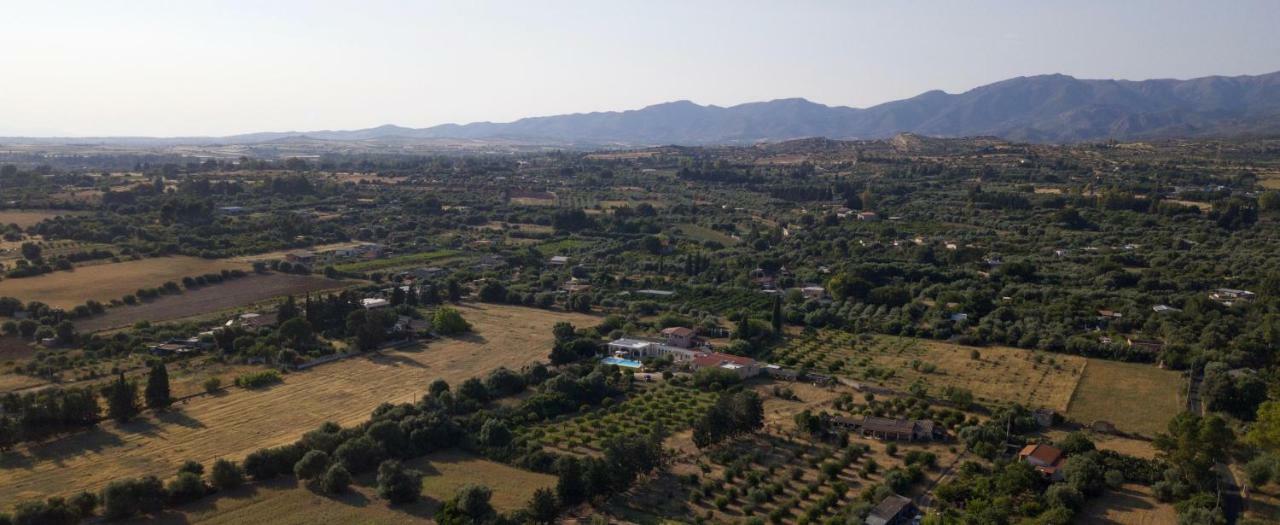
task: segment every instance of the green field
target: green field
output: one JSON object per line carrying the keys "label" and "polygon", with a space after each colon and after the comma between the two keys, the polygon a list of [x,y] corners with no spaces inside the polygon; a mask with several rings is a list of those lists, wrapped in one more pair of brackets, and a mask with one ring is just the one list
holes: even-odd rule
{"label": "green field", "polygon": [[342,272],[365,272],[421,264],[452,257],[461,253],[455,250],[438,250],[435,251],[404,255],[389,258],[336,265],[335,269]]}
{"label": "green field", "polygon": [[698,241],[714,241],[726,246],[737,244],[738,240],[720,231],[691,223],[681,223],[675,225],[685,237]]}
{"label": "green field", "polygon": [[1183,410],[1186,400],[1187,381],[1180,373],[1162,369],[1149,364],[1116,362],[1090,358],[1067,409],[1067,417],[1083,424],[1090,424],[1101,419],[1114,424],[1118,430],[1151,436],[1166,429],[1169,420]]}

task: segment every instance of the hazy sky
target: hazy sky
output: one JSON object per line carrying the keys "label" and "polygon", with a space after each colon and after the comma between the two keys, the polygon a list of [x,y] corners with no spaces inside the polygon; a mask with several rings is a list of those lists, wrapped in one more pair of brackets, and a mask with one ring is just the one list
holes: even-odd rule
{"label": "hazy sky", "polygon": [[456,1],[120,1],[0,0],[0,135],[222,135],[242,132],[363,128],[388,123],[419,127],[449,122],[507,121],[526,116],[633,108],[678,99],[720,105],[799,96],[830,105],[867,106],[936,89],[957,92],[1013,76],[1060,72],[1084,78],[1186,78],[1215,74],[1259,74],[1280,69],[1280,1],[937,1],[812,2],[700,1]]}

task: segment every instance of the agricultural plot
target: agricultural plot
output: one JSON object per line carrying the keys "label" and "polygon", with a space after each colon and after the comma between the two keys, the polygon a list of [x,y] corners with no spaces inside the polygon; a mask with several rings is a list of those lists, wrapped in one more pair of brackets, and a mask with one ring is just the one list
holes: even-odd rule
{"label": "agricultural plot", "polygon": [[476,483],[493,489],[492,505],[499,511],[510,512],[523,508],[537,488],[553,488],[557,477],[522,470],[454,450],[448,450],[406,462],[406,466],[424,472],[422,500],[409,505],[391,507],[376,495],[376,482],[373,472],[358,476],[348,493],[335,497],[320,495],[290,479],[256,484],[166,512],[147,523],[195,524],[281,523],[303,525],[318,523],[361,523],[376,524],[431,523],[429,519],[463,485]]}
{"label": "agricultural plot", "polygon": [[220,272],[225,269],[247,269],[249,265],[226,260],[219,260],[182,256],[170,256],[80,267],[70,271],[60,271],[37,276],[0,281],[0,296],[10,296],[25,301],[38,301],[57,307],[69,309],[91,299],[106,302],[133,293],[139,289],[157,287],[168,281],[178,282],[184,277]]}
{"label": "agricultural plot", "polygon": [[423,264],[448,258],[459,254],[460,252],[453,250],[437,250],[435,251],[404,255],[382,259],[377,259],[336,265],[334,269],[344,272],[365,272]]}
{"label": "agricultural plot", "polygon": [[693,240],[702,242],[711,241],[717,242],[725,246],[731,246],[738,243],[738,239],[720,231],[691,223],[683,223],[675,225],[682,235]]}
{"label": "agricultural plot", "polygon": [[168,413],[152,414],[126,425],[111,423],[34,446],[25,446],[0,457],[0,502],[101,489],[109,480],[144,475],[171,476],[180,463],[188,458],[208,465],[217,458],[239,459],[259,448],[283,445],[329,420],[348,426],[366,421],[374,408],[384,402],[409,402],[422,396],[428,384],[439,377],[454,385],[502,366],[517,368],[546,358],[553,341],[552,327],[558,320],[591,327],[599,321],[596,317],[509,306],[479,304],[458,307],[477,332],[467,336],[435,342],[423,347],[361,356],[286,375],[283,383],[263,390],[230,392],[221,396],[196,398]]}
{"label": "agricultural plot", "polygon": [[970,390],[977,402],[1000,403],[1017,403],[1066,411],[1086,359],[1077,356],[1043,353],[1006,347],[972,347],[920,339],[882,336],[859,336],[837,331],[823,331],[815,335],[795,339],[773,353],[771,360],[783,365],[834,374],[903,391],[919,380],[937,395],[947,386]]}
{"label": "agricultural plot", "polygon": [[425,474],[423,481],[423,495],[435,501],[444,501],[453,497],[459,488],[468,484],[485,485],[493,490],[492,504],[500,511],[509,512],[523,508],[538,488],[554,488],[557,478],[552,475],[530,472],[454,450],[447,450],[407,462],[407,466],[420,470]]}
{"label": "agricultural plot", "polygon": [[15,224],[21,228],[27,228],[45,220],[60,216],[67,216],[83,214],[84,212],[61,210],[39,209],[32,209],[30,210],[6,210],[0,211],[0,224],[8,225]]}
{"label": "agricultural plot", "polygon": [[581,239],[566,238],[558,240],[541,243],[534,248],[544,255],[551,255],[564,254],[570,251],[590,245],[588,241]]}
{"label": "agricultural plot", "polygon": [[184,290],[183,294],[162,296],[153,300],[133,306],[120,306],[108,309],[104,314],[77,321],[76,326],[80,332],[93,332],[115,328],[130,326],[139,321],[145,320],[154,323],[198,316],[232,308],[242,307],[281,296],[302,294],[342,288],[350,283],[317,276],[305,276],[277,273],[262,275],[255,274],[192,290]]}
{"label": "agricultural plot", "polygon": [[664,383],[658,386],[644,391],[620,403],[576,416],[568,420],[521,428],[515,431],[516,436],[541,445],[567,452],[586,453],[599,452],[609,438],[643,435],[660,423],[667,431],[677,431],[691,426],[716,400],[715,394]]}
{"label": "agricultural plot", "polygon": [[[884,443],[859,439],[852,440],[847,447],[760,432],[712,451],[696,466],[701,475],[696,486],[684,487],[688,513],[716,523],[736,522],[753,517],[767,519],[772,523],[823,523],[833,519],[847,518],[866,488],[885,482],[891,471],[901,472],[894,477],[906,475],[905,463],[908,453],[914,452],[920,475],[912,486],[919,488],[939,472],[934,464],[946,464],[954,456],[941,444],[906,444],[893,455],[888,453]],[[659,495],[641,489],[628,504],[635,509],[655,503],[646,500]],[[920,460],[926,452],[933,455],[933,461]]]}
{"label": "agricultural plot", "polygon": [[1157,501],[1150,487],[1134,484],[1128,484],[1117,490],[1109,490],[1099,497],[1089,499],[1077,516],[1077,523],[1091,523],[1111,525],[1160,525],[1178,522],[1177,513],[1172,504]]}
{"label": "agricultural plot", "polygon": [[685,305],[696,310],[719,314],[735,312],[743,310],[752,311],[761,311],[773,303],[773,296],[765,294],[752,290],[720,290],[705,297],[690,298]]}
{"label": "agricultural plot", "polygon": [[1066,413],[1069,418],[1087,424],[1100,420],[1112,423],[1120,430],[1151,436],[1166,429],[1168,421],[1185,408],[1187,381],[1180,373],[1145,364],[1089,359]]}

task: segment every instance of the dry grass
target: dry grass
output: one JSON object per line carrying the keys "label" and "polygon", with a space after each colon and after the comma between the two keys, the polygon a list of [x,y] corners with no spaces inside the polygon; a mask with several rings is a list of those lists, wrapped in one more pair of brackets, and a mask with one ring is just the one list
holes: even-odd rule
{"label": "dry grass", "polygon": [[49,210],[34,209],[30,210],[8,210],[0,211],[0,224],[15,224],[23,229],[36,224],[44,220],[60,216],[68,216],[72,215],[83,214],[83,212],[70,211],[64,210]]}
{"label": "dry grass", "polygon": [[335,497],[326,497],[299,485],[291,477],[260,484],[254,484],[202,499],[192,504],[165,511],[155,517],[131,520],[126,523],[232,525],[251,524],[308,525],[330,523],[365,524],[435,523],[428,518],[440,506],[440,502],[425,499],[413,505],[393,507],[378,499],[375,488],[368,482],[352,485],[348,493]]}
{"label": "dry grass", "polygon": [[1186,401],[1185,394],[1186,382],[1179,372],[1160,369],[1150,364],[1124,363],[1091,358],[1067,410],[1068,418],[1087,424],[1100,419],[1110,422],[1122,431],[1138,433],[1149,436],[1165,429],[1168,421],[1183,409]]}
{"label": "dry grass", "polygon": [[[1127,455],[1145,459],[1154,459],[1158,453],[1150,441],[1129,438],[1099,433],[1083,430],[1099,450],[1108,450]],[[1045,437],[1055,442],[1059,442],[1070,433],[1065,430],[1051,430],[1044,433]]]}
{"label": "dry grass", "polygon": [[226,309],[240,307],[277,297],[342,288],[350,283],[317,276],[308,276],[274,273],[265,275],[251,274],[243,278],[235,279],[193,290],[185,290],[182,294],[165,296],[134,306],[122,306],[109,309],[106,313],[76,322],[77,329],[82,332],[92,332],[128,326],[140,321],[160,322],[202,315]]}
{"label": "dry grass", "polygon": [[[823,332],[817,340],[800,339],[792,341],[785,350],[775,352],[775,356],[792,360],[796,367],[809,363],[813,370],[826,374],[834,364],[840,367],[831,373],[867,383],[876,384],[906,392],[918,379],[936,396],[947,386],[970,390],[978,402],[1013,403],[1065,411],[1084,365],[1084,358],[1069,355],[1051,354],[1000,346],[974,347],[912,338],[881,336],[868,341],[838,332]],[[981,356],[974,360],[970,354],[976,350]]]}
{"label": "dry grass", "polygon": [[322,496],[292,480],[281,480],[239,489],[228,494],[211,497],[164,514],[148,522],[177,524],[198,523],[212,524],[275,523],[307,525],[317,523],[429,523],[428,518],[436,512],[444,501],[452,498],[459,487],[468,484],[485,485],[493,490],[492,505],[501,512],[509,512],[523,508],[537,488],[554,487],[557,479],[553,476],[525,471],[456,451],[450,450],[407,462],[407,466],[423,471],[423,499],[411,505],[391,507],[377,497],[372,474],[360,476],[349,493],[333,498]]}
{"label": "dry grass", "polygon": [[469,484],[484,485],[493,490],[492,504],[500,511],[508,512],[524,508],[535,491],[540,488],[554,488],[557,478],[551,475],[526,471],[450,449],[424,458],[408,462],[408,466],[421,470],[426,476],[423,481],[423,494],[433,500],[444,501],[451,499],[462,486]]}
{"label": "dry grass", "polygon": [[112,479],[150,474],[169,477],[183,460],[190,459],[209,464],[218,457],[238,459],[259,448],[286,444],[329,420],[348,426],[366,420],[373,409],[382,402],[407,402],[419,398],[433,379],[442,378],[454,384],[501,366],[518,367],[546,358],[552,343],[551,327],[562,320],[586,327],[599,321],[591,316],[494,305],[461,306],[464,317],[476,326],[477,333],[464,338],[434,342],[424,348],[353,358],[286,376],[283,384],[261,391],[235,391],[219,397],[198,398],[172,412],[148,417],[126,425],[107,423],[96,429],[75,434],[34,447],[25,447],[0,459],[0,501],[13,502],[28,498],[99,489]]}
{"label": "dry grass", "polygon": [[1177,523],[1177,513],[1172,506],[1156,500],[1149,487],[1129,483],[1117,491],[1108,491],[1102,496],[1088,500],[1077,517],[1076,523],[1122,525],[1160,525]]}
{"label": "dry grass", "polygon": [[509,199],[509,204],[513,205],[534,206],[555,206],[557,201],[553,198],[547,199],[548,198],[525,197],[513,197]]}
{"label": "dry grass", "polygon": [[226,260],[215,260],[181,256],[173,256],[80,267],[72,271],[60,271],[38,276],[0,281],[0,296],[12,296],[24,301],[40,301],[55,307],[70,308],[92,299],[104,302],[133,293],[140,288],[158,287],[167,281],[180,281],[182,277],[218,272],[224,269],[246,269],[247,265]]}

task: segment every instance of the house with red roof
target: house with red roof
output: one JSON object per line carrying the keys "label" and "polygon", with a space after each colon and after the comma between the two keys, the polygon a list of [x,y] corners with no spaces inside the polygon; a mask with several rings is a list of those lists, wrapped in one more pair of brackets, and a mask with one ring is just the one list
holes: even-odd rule
{"label": "house with red roof", "polygon": [[1029,444],[1022,448],[1018,454],[1019,460],[1032,466],[1039,472],[1054,481],[1060,481],[1064,478],[1061,469],[1065,462],[1065,456],[1061,450],[1049,445],[1038,444]]}

